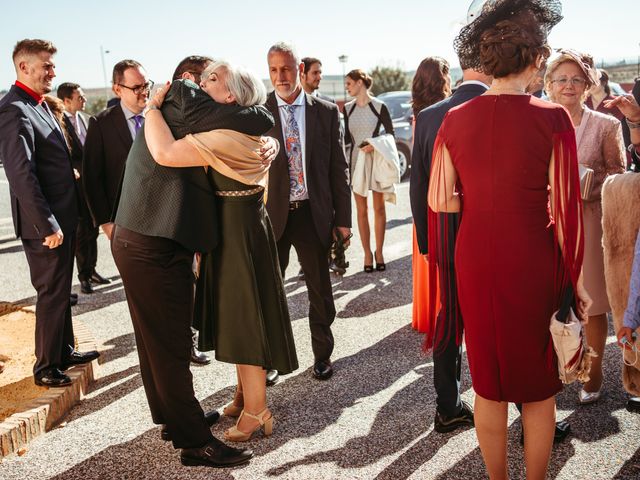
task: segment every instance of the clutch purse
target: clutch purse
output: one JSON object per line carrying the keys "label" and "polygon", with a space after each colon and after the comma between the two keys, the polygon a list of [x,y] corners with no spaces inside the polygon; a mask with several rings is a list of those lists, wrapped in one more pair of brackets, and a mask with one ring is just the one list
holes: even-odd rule
{"label": "clutch purse", "polygon": [[590,197],[593,186],[594,170],[588,167],[579,164],[580,187],[582,200],[586,200]]}

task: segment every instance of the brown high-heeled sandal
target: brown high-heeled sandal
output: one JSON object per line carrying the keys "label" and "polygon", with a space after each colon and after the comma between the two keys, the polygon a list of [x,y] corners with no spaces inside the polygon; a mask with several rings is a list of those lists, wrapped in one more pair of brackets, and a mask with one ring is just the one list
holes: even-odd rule
{"label": "brown high-heeled sandal", "polygon": [[[223,409],[223,415],[230,417],[239,417],[241,414],[244,407],[243,394],[236,389],[233,400],[230,404],[226,405]],[[241,405],[237,405],[238,402]]]}
{"label": "brown high-heeled sandal", "polygon": [[[234,442],[245,442],[249,440],[255,432],[263,428],[264,434],[266,436],[271,436],[273,429],[274,419],[267,407],[263,411],[256,415],[254,415],[243,410],[242,411],[237,421],[235,426],[225,431],[224,434],[225,439]],[[258,421],[258,425],[250,432],[244,432],[238,429],[238,425],[242,419],[243,415]],[[266,414],[269,418],[264,418]]]}

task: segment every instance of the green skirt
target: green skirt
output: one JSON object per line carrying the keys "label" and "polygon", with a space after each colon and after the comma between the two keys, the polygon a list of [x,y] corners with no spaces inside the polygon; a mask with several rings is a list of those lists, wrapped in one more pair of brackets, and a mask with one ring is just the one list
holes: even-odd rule
{"label": "green skirt", "polygon": [[204,351],[215,350],[216,359],[223,362],[261,366],[266,369],[275,369],[284,375],[298,369],[298,364],[284,286],[279,266],[276,243],[261,192],[250,196],[226,197],[216,197],[221,239],[215,250],[202,256],[199,279],[197,283],[194,316],[194,327],[199,330],[199,348]]}

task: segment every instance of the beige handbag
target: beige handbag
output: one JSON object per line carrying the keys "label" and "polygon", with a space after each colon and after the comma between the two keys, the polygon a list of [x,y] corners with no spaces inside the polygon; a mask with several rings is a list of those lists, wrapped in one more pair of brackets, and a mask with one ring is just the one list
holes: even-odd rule
{"label": "beige handbag", "polygon": [[585,384],[589,379],[589,373],[591,366],[591,358],[597,356],[594,350],[587,345],[582,324],[571,307],[573,300],[573,288],[569,288],[565,293],[559,309],[551,317],[550,327],[554,348],[557,355],[559,379],[566,385],[578,380]]}

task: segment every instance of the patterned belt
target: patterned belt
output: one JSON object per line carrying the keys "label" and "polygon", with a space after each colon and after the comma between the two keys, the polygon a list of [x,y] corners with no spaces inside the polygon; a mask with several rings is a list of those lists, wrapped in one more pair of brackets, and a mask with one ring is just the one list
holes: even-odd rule
{"label": "patterned belt", "polygon": [[215,191],[215,196],[232,197],[236,197],[249,196],[260,192],[265,189],[260,186],[253,189],[248,190],[232,191]]}
{"label": "patterned belt", "polygon": [[291,201],[289,204],[289,211],[297,210],[298,209],[306,205],[309,201],[308,199],[304,199],[306,200],[301,200]]}

